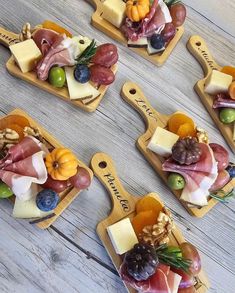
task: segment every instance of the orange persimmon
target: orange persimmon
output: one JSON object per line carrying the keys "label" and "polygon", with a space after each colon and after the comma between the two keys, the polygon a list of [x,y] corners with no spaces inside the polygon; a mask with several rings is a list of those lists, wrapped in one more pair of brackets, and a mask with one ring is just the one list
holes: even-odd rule
{"label": "orange persimmon", "polygon": [[234,81],[235,79],[235,67],[229,66],[224,66],[221,70],[221,72],[232,76]]}
{"label": "orange persimmon", "polygon": [[137,236],[142,232],[143,228],[149,225],[153,225],[156,224],[157,219],[158,215],[152,210],[148,210],[150,211],[143,211],[138,213],[132,220],[132,225]]}
{"label": "orange persimmon", "polygon": [[50,29],[60,34],[66,34],[66,36],[72,38],[72,34],[67,30],[59,25],[49,20],[45,20],[42,24],[43,28]]}
{"label": "orange persimmon", "polygon": [[156,215],[157,216],[158,216],[163,207],[162,203],[158,201],[155,197],[147,195],[148,196],[145,196],[137,202],[136,206],[136,210],[137,214],[144,211],[148,211],[152,210]]}
{"label": "orange persimmon", "polygon": [[228,90],[229,95],[231,99],[235,100],[235,81],[231,83]]}
{"label": "orange persimmon", "polygon": [[180,138],[183,138],[189,136],[193,137],[196,136],[196,132],[195,127],[191,124],[189,123],[185,123],[181,125],[177,131],[177,136],[178,134]]}
{"label": "orange persimmon", "polygon": [[19,115],[9,115],[1,119],[0,120],[0,130],[2,130],[6,128],[10,128],[9,125],[15,124],[21,127],[22,128],[27,127],[25,126],[30,126],[28,119],[23,116]]}

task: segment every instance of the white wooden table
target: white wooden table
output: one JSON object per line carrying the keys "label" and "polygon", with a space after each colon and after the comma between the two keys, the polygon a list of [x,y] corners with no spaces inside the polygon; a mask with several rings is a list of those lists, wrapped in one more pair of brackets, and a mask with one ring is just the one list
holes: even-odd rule
{"label": "white wooden table", "polygon": [[[9,56],[8,50],[0,46],[0,110],[3,115],[19,107],[26,111],[52,133],[64,144],[72,149],[84,161],[88,164],[92,154],[98,151],[106,152],[112,156],[124,185],[129,191],[139,195],[154,191],[158,192],[167,205],[173,212],[175,220],[182,230],[186,238],[198,247],[202,256],[203,264],[211,282],[210,293],[235,293],[235,199],[231,200],[229,204],[218,204],[204,219],[197,219],[190,216],[162,182],[135,147],[135,141],[144,130],[144,124],[139,115],[121,99],[119,94],[122,84],[127,80],[132,80],[140,85],[151,102],[159,111],[169,114],[174,110],[181,109],[188,112],[199,125],[203,125],[217,143],[226,144],[214,125],[193,89],[195,82],[202,77],[202,70],[193,57],[188,53],[185,45],[191,34],[199,34],[206,39],[218,63],[225,65],[235,62],[235,9],[234,0],[195,1],[185,0],[188,8],[188,17],[185,26],[186,31],[182,39],[167,62],[162,68],[158,68],[118,44],[120,59],[116,82],[111,86],[97,111],[92,114],[88,114],[65,102],[9,75],[4,66]],[[125,292],[125,288],[114,269],[111,262],[95,232],[96,224],[110,213],[110,202],[107,194],[96,178],[88,191],[83,192],[55,223],[52,227],[45,231],[38,230],[23,220],[16,220],[11,217],[12,205],[6,200],[1,200],[0,205],[0,293],[71,292]],[[34,25],[45,19],[51,19],[65,25],[75,34],[79,32],[102,42],[112,41],[90,25],[90,19],[93,9],[89,4],[81,0],[29,0],[0,0],[0,25],[17,32],[26,21]]]}

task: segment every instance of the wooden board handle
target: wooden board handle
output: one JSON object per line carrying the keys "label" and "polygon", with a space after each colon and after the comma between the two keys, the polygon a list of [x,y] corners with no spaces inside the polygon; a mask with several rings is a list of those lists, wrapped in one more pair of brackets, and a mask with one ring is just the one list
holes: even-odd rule
{"label": "wooden board handle", "polygon": [[165,122],[167,118],[167,116],[163,114],[158,113],[150,104],[146,97],[144,95],[140,88],[139,89],[138,85],[132,82],[126,82],[123,86],[121,91],[121,95],[126,102],[127,102],[135,108],[141,115],[144,119],[147,124],[148,128],[154,128],[150,130],[155,130],[157,126],[164,127],[165,127]]}
{"label": "wooden board handle", "polygon": [[190,52],[200,63],[204,71],[206,77],[212,70],[220,70],[221,68],[215,61],[208,48],[204,39],[199,36],[195,35],[190,38],[187,44],[187,47]]}
{"label": "wooden board handle", "polygon": [[9,46],[14,44],[20,42],[19,37],[20,36],[12,32],[8,31],[1,27],[0,28],[0,44],[4,45],[5,47],[9,48]]}
{"label": "wooden board handle", "polygon": [[127,192],[122,185],[116,172],[113,161],[107,154],[103,153],[96,153],[91,160],[91,167],[95,175],[99,179],[109,192],[112,201],[113,207],[113,213],[115,210],[115,215],[119,214],[122,218],[125,214],[127,215],[135,210],[135,201],[133,200],[135,197]]}

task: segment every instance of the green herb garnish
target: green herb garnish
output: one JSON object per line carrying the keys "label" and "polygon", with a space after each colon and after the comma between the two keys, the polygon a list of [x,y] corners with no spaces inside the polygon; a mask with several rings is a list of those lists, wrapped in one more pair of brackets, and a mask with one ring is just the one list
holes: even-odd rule
{"label": "green herb garnish", "polygon": [[181,2],[181,0],[163,0],[168,7],[169,7],[173,5]]}
{"label": "green herb garnish", "polygon": [[97,46],[95,40],[93,39],[90,45],[76,58],[77,64],[79,64],[88,65],[91,59],[95,54],[97,49]]}
{"label": "green herb garnish", "polygon": [[222,190],[220,190],[214,193],[210,194],[210,196],[220,202],[224,203],[228,203],[228,201],[227,200],[232,197],[235,196],[235,191],[233,188],[231,191],[227,192],[227,193]]}
{"label": "green herb garnish", "polygon": [[188,274],[190,266],[192,262],[193,261],[183,258],[181,250],[178,248],[173,249],[175,250],[169,249],[169,247],[165,244],[163,244],[156,248],[156,252],[160,262],[167,265],[171,266],[178,269],[181,269]]}

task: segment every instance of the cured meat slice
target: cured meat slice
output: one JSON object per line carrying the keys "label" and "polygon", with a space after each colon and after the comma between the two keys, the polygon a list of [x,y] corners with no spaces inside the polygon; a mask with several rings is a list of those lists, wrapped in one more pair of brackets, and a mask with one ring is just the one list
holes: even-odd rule
{"label": "cured meat slice", "polygon": [[138,24],[131,22],[127,17],[124,24],[121,29],[128,40],[135,41],[143,37],[150,37],[153,33],[157,31],[160,33],[159,28],[163,29],[165,24],[171,22],[172,20],[169,10],[166,4],[165,4],[163,0],[154,0],[152,5],[150,11],[144,19]]}
{"label": "cured meat slice", "polygon": [[58,38],[59,34],[56,32],[52,30],[41,28],[43,29],[39,29],[34,32],[32,37],[38,47],[42,53],[43,56],[46,56],[45,55]]}
{"label": "cured meat slice", "polygon": [[47,172],[46,167],[44,162],[45,150],[44,145],[39,141],[36,138],[28,136],[23,139],[20,143],[10,148],[7,157],[1,160],[0,175],[0,179],[4,182],[11,188],[13,192],[19,199],[24,200],[28,200],[30,195],[29,191],[32,183],[42,184],[46,182],[47,178]]}
{"label": "cured meat slice", "polygon": [[233,100],[230,98],[225,98],[223,94],[219,94],[214,100],[213,104],[213,108],[235,108],[235,100]]}
{"label": "cured meat slice", "polygon": [[52,45],[45,56],[39,62],[36,68],[38,78],[41,80],[45,80],[48,78],[48,74],[51,67],[55,65],[61,66],[71,66],[75,65],[76,61],[75,59],[76,59],[80,52],[77,41],[73,39],[69,38],[64,34],[63,35],[59,35],[58,37]]}
{"label": "cured meat slice", "polygon": [[172,272],[171,270],[167,276],[168,285],[170,289],[170,292],[173,293],[177,293],[179,288],[179,287],[182,277],[176,273]]}
{"label": "cured meat slice", "polygon": [[125,268],[125,264],[122,264],[120,268],[120,274],[124,282],[128,284],[132,287],[140,292],[147,293],[171,293],[171,290],[168,284],[168,280],[167,277],[170,271],[170,267],[162,264],[159,265],[154,275],[147,280],[145,281],[136,281],[135,279],[128,275]]}
{"label": "cured meat slice", "polygon": [[186,184],[183,190],[181,195],[181,199],[189,203],[199,206],[203,206],[208,204],[207,197],[209,194],[209,190],[215,181],[217,177],[218,173],[217,163],[214,157],[213,152],[209,145],[200,142],[200,146],[202,153],[200,159],[197,163],[189,165],[180,165],[174,162],[171,158],[165,161],[162,166],[163,171],[176,172],[180,174],[185,178]]}

